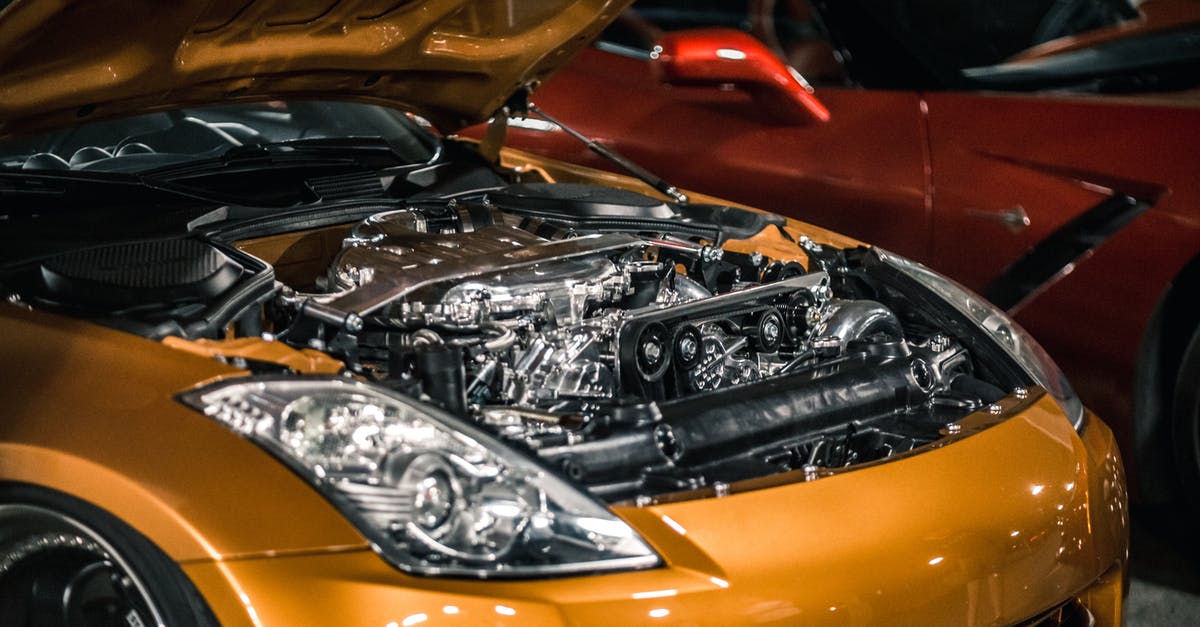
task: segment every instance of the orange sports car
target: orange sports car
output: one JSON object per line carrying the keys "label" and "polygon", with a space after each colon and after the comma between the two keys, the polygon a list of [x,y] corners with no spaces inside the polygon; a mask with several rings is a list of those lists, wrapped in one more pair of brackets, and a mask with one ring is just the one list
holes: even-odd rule
{"label": "orange sports car", "polygon": [[[673,187],[613,152],[596,147],[633,176],[592,171],[504,148],[505,120],[528,107],[528,91],[619,14],[627,2],[603,0],[508,1],[18,0],[0,9],[0,563],[0,625],[185,625],[654,624],[1120,624],[1129,544],[1124,476],[1112,433],[1079,399],[1041,347],[1006,315],[959,285],[905,258],[816,227]],[[492,118],[478,143],[442,134]]]}

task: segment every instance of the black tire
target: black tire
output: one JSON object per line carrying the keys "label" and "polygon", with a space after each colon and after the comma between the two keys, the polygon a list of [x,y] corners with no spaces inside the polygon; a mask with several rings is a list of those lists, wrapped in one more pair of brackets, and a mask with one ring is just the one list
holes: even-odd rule
{"label": "black tire", "polygon": [[1175,458],[1182,498],[1193,514],[1193,520],[1200,520],[1200,329],[1192,335],[1186,347],[1175,384],[1175,389],[1172,405],[1172,430]]}
{"label": "black tire", "polygon": [[138,532],[98,507],[62,493],[25,484],[0,484],[0,625],[16,627],[94,626],[149,627],[153,625],[192,627],[219,624],[187,577],[164,553]]}

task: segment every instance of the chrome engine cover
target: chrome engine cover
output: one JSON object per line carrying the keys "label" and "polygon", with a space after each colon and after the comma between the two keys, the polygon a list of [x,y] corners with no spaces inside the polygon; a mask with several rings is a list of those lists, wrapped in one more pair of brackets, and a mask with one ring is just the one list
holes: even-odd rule
{"label": "chrome engine cover", "polygon": [[[561,240],[547,240],[502,221],[476,228],[438,229],[424,215],[412,210],[401,210],[376,215],[357,225],[334,262],[329,282],[339,290],[327,304],[336,309],[361,315],[371,313],[415,291],[441,282],[470,279],[505,271],[527,270],[555,274],[554,263],[610,251],[629,250],[640,244],[639,238],[623,234],[601,234]],[[571,274],[579,272],[576,266]]]}
{"label": "chrome engine cover", "polygon": [[[376,214],[354,227],[329,272],[329,284],[338,291],[327,304],[342,311],[373,314],[398,327],[420,332],[419,342],[452,342],[465,335],[487,335],[477,356],[480,368],[467,393],[474,402],[558,411],[579,411],[592,402],[613,402],[627,392],[654,397],[669,378],[672,394],[695,393],[752,382],[779,373],[788,363],[778,355],[784,334],[790,350],[803,351],[819,328],[854,329],[853,322],[839,319],[838,312],[879,311],[830,303],[827,274],[819,272],[763,284],[747,284],[741,289],[716,295],[695,280],[677,272],[674,264],[657,262],[656,251],[667,245],[673,253],[710,261],[721,257],[707,246],[620,234],[601,234],[552,240],[535,235],[501,212],[476,208],[471,212],[452,204],[426,211],[415,208]],[[797,318],[807,330],[791,335],[774,305],[805,291]],[[673,357],[681,328],[694,335],[696,359]],[[738,326],[771,315],[771,341],[751,337],[756,331]],[[639,288],[646,294],[632,307],[629,300]]]}

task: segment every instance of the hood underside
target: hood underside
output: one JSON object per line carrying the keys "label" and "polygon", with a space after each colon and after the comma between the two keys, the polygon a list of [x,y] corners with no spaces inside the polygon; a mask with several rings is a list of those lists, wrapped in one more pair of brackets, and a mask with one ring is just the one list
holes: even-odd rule
{"label": "hood underside", "polygon": [[191,105],[302,96],[319,96],[394,104],[425,116],[445,131],[485,119],[521,86],[546,77],[611,21],[632,0],[183,0],[164,2],[157,0],[19,0],[0,12],[0,137],[77,124],[85,120]]}

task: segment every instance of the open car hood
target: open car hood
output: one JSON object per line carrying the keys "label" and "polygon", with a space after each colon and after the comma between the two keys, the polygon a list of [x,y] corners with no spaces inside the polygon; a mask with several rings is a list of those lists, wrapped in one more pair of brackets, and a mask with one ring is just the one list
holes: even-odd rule
{"label": "open car hood", "polygon": [[394,104],[421,114],[446,131],[485,119],[522,85],[542,79],[592,38],[632,0],[178,0],[18,0],[0,12],[0,137],[76,124],[86,120],[182,106],[275,98],[320,96]]}

